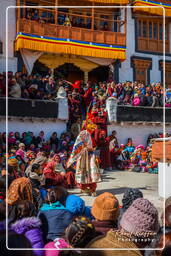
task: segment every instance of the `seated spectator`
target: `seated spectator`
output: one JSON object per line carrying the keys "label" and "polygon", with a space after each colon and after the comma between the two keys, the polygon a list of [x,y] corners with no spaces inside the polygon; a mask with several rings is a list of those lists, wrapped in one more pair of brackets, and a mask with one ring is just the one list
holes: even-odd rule
{"label": "seated spectator", "polygon": [[26,158],[25,144],[24,143],[20,143],[19,146],[19,148],[16,152],[16,156],[20,156],[22,161],[24,162],[27,161]]}
{"label": "seated spectator", "polygon": [[[130,248],[129,250],[122,251],[122,255],[142,255],[138,249],[139,248],[145,248],[150,245],[150,243],[156,236],[159,229],[158,214],[157,210],[147,199],[139,198],[138,197],[126,211],[123,215],[120,222],[120,229],[117,231],[108,231],[106,235],[102,237],[98,237],[88,244],[87,248]],[[94,251],[93,255],[105,255],[103,256],[110,255],[120,255],[120,251],[107,251],[101,250],[103,251]],[[133,248],[137,250],[131,250]]]}
{"label": "seated spectator", "polygon": [[32,202],[33,202],[32,187],[30,182],[28,178],[22,177],[20,178],[18,178],[13,181],[12,182],[9,187],[7,196],[6,201],[9,205],[13,205],[14,204],[19,200],[28,200]]}
{"label": "seated spectator", "polygon": [[124,193],[122,200],[122,207],[120,213],[120,219],[121,217],[125,211],[129,208],[134,201],[139,198],[143,198],[143,194],[142,193],[139,189],[135,188],[131,188],[127,189]]}
{"label": "seated spectator", "polygon": [[45,184],[47,188],[51,187],[52,186],[62,186],[66,187],[67,186],[65,176],[60,174],[60,173],[55,171],[56,165],[57,164],[53,161],[49,162],[48,162],[46,166],[43,170],[43,173],[45,177]]}
{"label": "seated spectator", "polygon": [[59,142],[59,141],[57,137],[57,133],[55,132],[53,132],[51,137],[50,138],[50,142],[51,150],[55,152],[57,151],[59,144],[58,146]]}
{"label": "seated spectator", "polygon": [[[10,226],[11,230],[12,230],[18,234],[23,234],[29,240],[31,244],[33,249],[40,249],[44,247],[43,239],[42,234],[41,228],[41,224],[40,220],[36,217],[36,210],[34,204],[28,201],[19,201],[14,205],[12,206],[16,209],[14,209],[14,215],[9,217],[13,217],[12,223]],[[34,254],[38,256],[42,256],[44,255],[44,251],[40,250],[34,250]]]}
{"label": "seated spectator", "polygon": [[26,19],[30,19],[31,21],[32,13],[32,12],[30,8],[26,8]]}
{"label": "seated spectator", "polygon": [[[11,250],[7,249],[6,244],[6,231],[4,230],[0,232],[0,240],[1,256],[23,256],[23,248],[25,248],[29,250],[24,250],[24,255],[27,256],[32,256],[36,255],[33,252],[32,247],[30,242],[25,236],[25,235],[18,234],[14,232],[10,231],[8,231],[8,247],[10,248],[14,248],[14,250]],[[17,250],[18,249],[20,250]]]}
{"label": "seated spectator", "polygon": [[31,20],[39,21],[39,16],[38,11],[39,10],[35,9],[32,11]]}
{"label": "seated spectator", "polygon": [[90,219],[94,218],[93,217],[91,213],[91,211],[90,207],[86,207],[85,204],[84,200],[81,198],[75,195],[68,195],[66,199],[65,205],[67,210],[71,212],[74,216],[85,216]]}
{"label": "seated spectator", "polygon": [[45,183],[44,182],[44,178],[42,174],[42,170],[40,164],[36,163],[33,163],[31,166],[31,168],[27,168],[25,173],[30,180],[32,184],[34,187],[35,188],[40,189],[41,184]]}
{"label": "seated spectator", "polygon": [[80,217],[75,218],[72,223],[68,226],[65,232],[65,235],[66,241],[71,247],[72,248],[86,248],[86,245],[93,239],[100,234],[98,232],[97,233],[94,226],[90,220],[85,217],[80,216]]}
{"label": "seated spectator", "polygon": [[97,197],[94,201],[93,204],[91,211],[92,214],[95,219],[92,222],[95,227],[96,231],[101,232],[101,234],[105,234],[111,229],[117,229],[117,219],[119,215],[119,203],[116,197],[110,193],[106,192]]}
{"label": "seated spectator", "polygon": [[66,192],[65,191],[58,193],[59,189],[50,189],[48,192],[45,203],[42,206],[39,211],[38,215],[40,219],[42,222],[42,227],[44,239],[44,241],[52,241],[58,237],[62,237],[64,234],[66,228],[72,221],[74,215],[65,208],[61,201],[63,202],[67,196]]}

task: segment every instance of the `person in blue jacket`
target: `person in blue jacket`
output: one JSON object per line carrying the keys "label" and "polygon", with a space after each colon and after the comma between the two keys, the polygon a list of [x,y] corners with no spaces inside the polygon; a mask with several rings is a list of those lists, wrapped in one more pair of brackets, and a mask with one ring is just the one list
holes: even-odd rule
{"label": "person in blue jacket", "polygon": [[[57,238],[60,238],[64,236],[65,230],[67,227],[72,221],[75,215],[68,210],[67,210],[64,204],[65,199],[64,198],[66,195],[67,198],[67,194],[63,196],[58,190],[58,188],[53,188],[48,191],[47,196],[45,202],[40,209],[38,215],[42,223],[42,228],[44,241],[47,242],[52,241]],[[59,195],[59,194],[60,194],[60,198]]]}

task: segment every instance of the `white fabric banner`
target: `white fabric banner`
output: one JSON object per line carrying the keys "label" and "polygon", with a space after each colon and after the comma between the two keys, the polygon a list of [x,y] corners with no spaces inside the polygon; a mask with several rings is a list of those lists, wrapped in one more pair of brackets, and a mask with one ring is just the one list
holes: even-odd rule
{"label": "white fabric banner", "polygon": [[106,66],[110,65],[114,60],[113,59],[103,58],[98,58],[85,56],[83,57],[82,55],[82,59],[83,58],[90,61],[95,63],[99,65]]}
{"label": "white fabric banner", "polygon": [[106,101],[106,107],[108,114],[108,118],[110,123],[112,122],[116,122],[117,120],[117,100],[115,98],[111,97],[109,97]]}
{"label": "white fabric banner", "polygon": [[58,119],[63,120],[68,120],[69,116],[68,109],[68,99],[66,98],[58,98]]}
{"label": "white fabric banner", "polygon": [[33,51],[25,49],[21,49],[20,51],[26,68],[29,76],[32,72],[35,61],[41,56],[43,52],[35,51]]}

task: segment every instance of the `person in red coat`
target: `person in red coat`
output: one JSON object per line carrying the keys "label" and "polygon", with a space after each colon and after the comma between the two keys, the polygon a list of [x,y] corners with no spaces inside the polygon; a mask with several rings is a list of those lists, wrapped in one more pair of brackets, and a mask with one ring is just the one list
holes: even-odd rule
{"label": "person in red coat", "polygon": [[109,148],[110,138],[108,137],[106,137],[106,131],[104,130],[100,130],[98,133],[97,131],[95,137],[97,148],[98,149],[100,150],[100,168],[105,169],[109,169],[111,166],[110,155]]}
{"label": "person in red coat", "polygon": [[67,183],[65,178],[66,177],[57,172],[55,172],[55,168],[56,164],[54,161],[50,161],[52,162],[49,162],[43,170],[43,173],[45,177],[45,183],[47,187],[56,186],[62,186],[67,187]]}
{"label": "person in red coat", "polygon": [[92,98],[92,91],[91,84],[89,83],[87,83],[85,90],[85,92],[83,96],[83,98],[85,102],[87,108],[88,108],[91,102]]}

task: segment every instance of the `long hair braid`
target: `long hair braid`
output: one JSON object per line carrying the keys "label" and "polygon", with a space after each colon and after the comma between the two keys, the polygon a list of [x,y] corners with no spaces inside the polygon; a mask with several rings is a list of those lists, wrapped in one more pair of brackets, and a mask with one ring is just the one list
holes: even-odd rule
{"label": "long hair braid", "polygon": [[75,218],[71,224],[70,224],[66,230],[65,234],[67,241],[72,247],[76,248],[80,248],[86,246],[95,233],[95,229],[93,225],[89,219],[85,217],[80,217],[82,216]]}
{"label": "long hair braid", "polygon": [[84,237],[83,235],[84,235],[86,231],[86,227],[84,226],[85,227],[81,227],[78,232],[74,235],[71,241],[71,245],[74,247],[79,243],[77,242],[81,243],[81,242]]}

